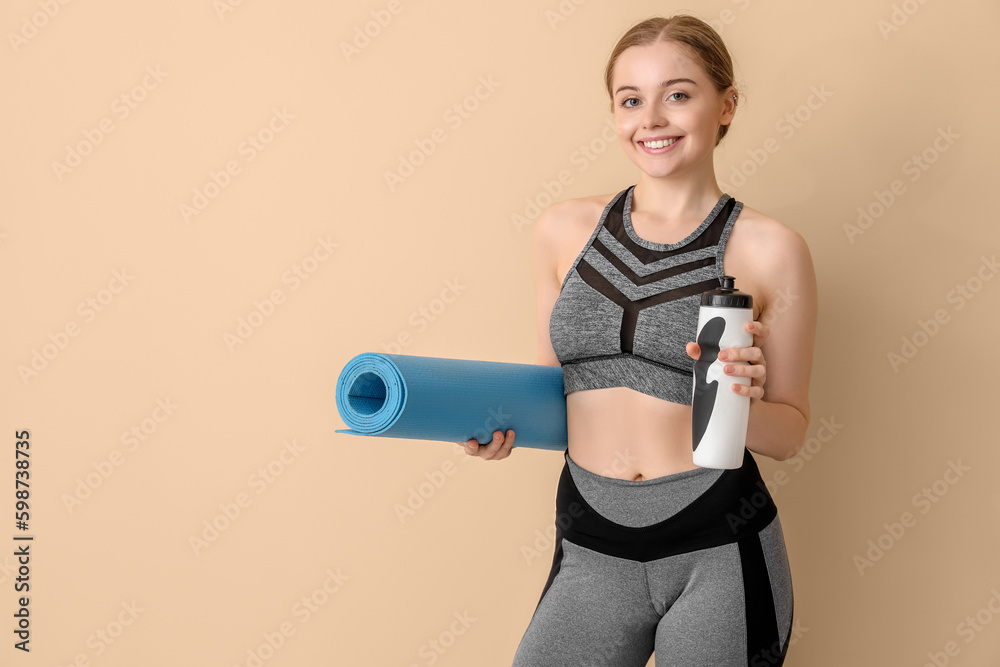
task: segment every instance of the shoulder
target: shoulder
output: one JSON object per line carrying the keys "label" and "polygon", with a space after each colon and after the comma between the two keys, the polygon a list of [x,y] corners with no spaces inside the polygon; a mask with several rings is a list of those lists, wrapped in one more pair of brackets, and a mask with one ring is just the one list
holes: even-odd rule
{"label": "shoulder", "polygon": [[806,240],[798,231],[751,207],[743,205],[736,222],[731,229],[729,243],[733,243],[744,253],[751,253],[756,261],[777,268],[790,262],[811,262],[810,252]]}
{"label": "shoulder", "polygon": [[613,193],[565,199],[551,205],[542,211],[535,224],[535,239],[537,244],[557,250],[566,245],[575,245],[579,236],[589,237],[598,223],[603,211],[618,192]]}
{"label": "shoulder", "polygon": [[534,234],[534,258],[536,274],[540,277],[547,274],[552,275],[556,285],[561,285],[574,260],[584,248],[600,221],[602,213],[617,193],[566,199],[555,203],[546,208],[536,220]]}
{"label": "shoulder", "polygon": [[773,303],[778,308],[783,300],[789,302],[804,296],[810,304],[815,304],[817,291],[815,270],[808,245],[804,237],[796,230],[754,209],[744,206],[731,232],[730,241],[736,240],[733,244],[735,265],[745,267],[747,274],[752,273],[755,277],[751,287],[760,293],[763,307]]}

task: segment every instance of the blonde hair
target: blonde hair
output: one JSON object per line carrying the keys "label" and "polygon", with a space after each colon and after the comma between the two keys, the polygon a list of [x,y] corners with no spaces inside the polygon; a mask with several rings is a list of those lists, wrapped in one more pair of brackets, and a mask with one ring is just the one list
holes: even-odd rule
{"label": "blonde hair", "polygon": [[[735,87],[732,59],[721,37],[711,26],[700,19],[691,15],[680,14],[667,18],[657,16],[646,19],[632,26],[621,38],[615,46],[609,58],[605,73],[605,82],[613,111],[614,97],[612,90],[612,78],[614,66],[621,53],[630,47],[646,45],[661,42],[676,42],[686,47],[693,60],[698,62],[717,91],[721,93],[731,86]],[[716,141],[716,146],[728,132],[729,126],[720,124]]]}

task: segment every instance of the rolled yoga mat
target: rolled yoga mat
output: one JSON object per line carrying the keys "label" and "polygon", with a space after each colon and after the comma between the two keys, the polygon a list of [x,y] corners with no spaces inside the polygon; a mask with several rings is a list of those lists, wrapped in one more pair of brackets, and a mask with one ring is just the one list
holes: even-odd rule
{"label": "rolled yoga mat", "polygon": [[350,427],[335,432],[361,435],[456,442],[462,442],[474,437],[480,444],[490,443],[494,430],[514,429],[514,446],[564,451],[567,446],[566,408],[562,367],[377,353],[362,353],[349,360],[339,375],[336,387],[336,404],[342,420]]}

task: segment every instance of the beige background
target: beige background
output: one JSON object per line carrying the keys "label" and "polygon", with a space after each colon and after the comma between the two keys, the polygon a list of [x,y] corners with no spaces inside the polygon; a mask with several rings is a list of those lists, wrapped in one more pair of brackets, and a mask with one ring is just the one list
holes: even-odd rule
{"label": "beige background", "polygon": [[[390,2],[73,2],[13,0],[3,3],[0,269],[3,322],[0,480],[0,663],[42,665],[254,665],[355,665],[509,665],[548,574],[559,454],[521,449],[501,464],[469,459],[453,444],[346,436],[334,402],[335,380],[346,361],[363,350],[532,363],[536,352],[531,256],[532,202],[545,206],[546,184],[569,174],[558,199],[619,191],[639,177],[605,127],[611,117],[601,75],[613,44],[633,22],[686,10],[715,23],[733,53],[743,97],[731,131],[715,155],[720,185],[737,198],[804,234],[813,253],[821,298],[811,396],[812,418],[805,455],[787,463],[756,457],[781,512],[793,574],[797,634],[788,665],[995,665],[1000,655],[1000,587],[995,403],[997,302],[996,255],[996,131],[999,7],[985,0],[821,3],[708,0],[694,3],[522,1],[512,4],[430,0]],[[14,431],[31,431],[31,654],[14,650]],[[432,135],[445,139],[393,188],[385,177]],[[397,513],[437,471],[442,482],[410,516]],[[281,299],[235,344],[239,324],[275,295]],[[851,239],[846,228],[891,195],[894,200]],[[905,338],[916,352],[894,369],[889,354],[903,355]]]}

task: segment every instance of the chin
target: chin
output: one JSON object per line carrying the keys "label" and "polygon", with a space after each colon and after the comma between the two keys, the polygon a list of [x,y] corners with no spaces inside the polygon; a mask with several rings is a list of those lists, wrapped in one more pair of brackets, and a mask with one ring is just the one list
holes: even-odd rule
{"label": "chin", "polygon": [[660,166],[656,166],[645,163],[635,162],[636,166],[643,172],[650,177],[655,178],[665,178],[677,174],[680,170],[675,166],[666,167]]}

